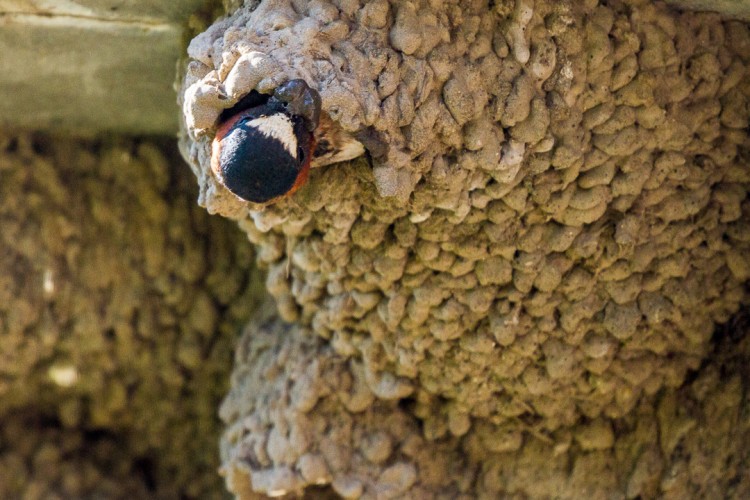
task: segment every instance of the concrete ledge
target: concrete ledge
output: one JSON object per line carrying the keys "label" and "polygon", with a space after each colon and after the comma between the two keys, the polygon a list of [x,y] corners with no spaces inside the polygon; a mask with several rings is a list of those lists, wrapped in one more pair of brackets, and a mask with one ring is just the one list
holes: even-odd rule
{"label": "concrete ledge", "polygon": [[204,0],[157,1],[73,0],[0,0],[0,84],[0,126],[53,130],[62,128],[69,131],[84,133],[107,131],[144,134],[172,134],[177,128],[176,94],[173,89],[175,65],[183,49],[183,33],[188,17],[204,4]]}

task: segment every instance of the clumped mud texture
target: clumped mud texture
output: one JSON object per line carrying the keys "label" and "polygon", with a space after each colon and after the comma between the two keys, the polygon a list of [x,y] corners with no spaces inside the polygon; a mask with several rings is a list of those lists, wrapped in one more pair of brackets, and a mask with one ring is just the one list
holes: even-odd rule
{"label": "clumped mud texture", "polygon": [[[369,412],[390,410],[395,416],[412,415],[417,437],[435,446],[468,450],[464,491],[474,495],[516,491],[539,497],[572,470],[574,490],[633,496],[668,490],[674,449],[655,449],[636,461],[649,442],[634,416],[673,396],[712,351],[713,325],[726,321],[749,297],[745,286],[750,275],[750,179],[748,125],[750,34],[746,25],[705,13],[678,13],[656,2],[558,2],[546,1],[454,2],[269,0],[244,6],[193,40],[181,99],[185,116],[182,148],[199,180],[202,206],[236,220],[258,246],[258,258],[281,319],[296,324],[299,350],[322,362],[330,356],[360,371],[373,403],[357,411],[328,407],[328,420],[347,419],[366,428]],[[369,159],[314,170],[307,186],[290,199],[262,210],[234,197],[212,178],[208,157],[218,115],[252,89],[267,92],[291,78],[303,78],[320,92],[324,110],[369,149]],[[349,496],[376,496],[376,475],[364,466],[351,474],[324,459],[331,477],[305,477],[297,446],[273,439],[275,421],[256,392],[236,381],[223,413],[230,429],[225,439],[225,465],[232,489],[278,494],[319,482],[336,484],[353,474],[361,477]],[[414,467],[413,485],[422,484],[422,469],[431,465],[397,452],[379,465],[379,474],[400,463]],[[280,365],[272,374],[294,386],[298,381],[294,366]],[[238,373],[255,356],[272,356],[255,344],[238,362]],[[498,455],[497,479],[480,464]],[[726,475],[705,483],[727,493]],[[310,450],[324,446],[321,434],[309,433]],[[355,441],[343,436],[342,453],[355,453]],[[284,400],[268,381],[269,401]],[[526,476],[525,487],[514,481],[528,470],[543,476]],[[536,461],[560,463],[549,469],[534,469]],[[633,480],[613,459],[632,465]],[[392,449],[400,451],[401,437],[393,437]]]}
{"label": "clumped mud texture", "polygon": [[216,444],[219,434],[217,408],[227,386],[236,334],[254,304],[249,271],[254,256],[243,236],[196,206],[192,180],[181,171],[185,166],[167,159],[158,145],[143,141],[116,141],[105,143],[39,136],[0,135],[0,248],[0,447],[0,498],[222,498]]}
{"label": "clumped mud texture", "polygon": [[448,434],[439,438],[426,437],[423,425],[413,417],[414,401],[391,401],[382,399],[371,388],[361,361],[336,354],[330,344],[305,328],[263,318],[248,329],[238,347],[231,391],[222,406],[221,417],[229,423],[222,442],[222,455],[228,487],[240,498],[255,498],[252,488],[273,497],[300,492],[308,485],[329,485],[329,491],[341,498],[395,498],[460,499],[520,497],[529,498],[748,498],[750,487],[750,329],[746,311],[743,324],[726,325],[710,358],[682,389],[662,391],[657,397],[644,399],[625,417],[614,419],[582,419],[576,426],[562,429],[551,435],[531,434],[524,436],[515,425],[497,427],[480,420],[463,438]]}
{"label": "clumped mud texture", "polygon": [[87,432],[79,428],[63,428],[59,423],[40,415],[37,408],[30,407],[20,412],[3,413],[0,419],[0,494],[7,499],[97,499],[154,498],[154,487],[150,478],[152,464],[145,460],[140,462],[132,456],[115,435],[102,431]]}

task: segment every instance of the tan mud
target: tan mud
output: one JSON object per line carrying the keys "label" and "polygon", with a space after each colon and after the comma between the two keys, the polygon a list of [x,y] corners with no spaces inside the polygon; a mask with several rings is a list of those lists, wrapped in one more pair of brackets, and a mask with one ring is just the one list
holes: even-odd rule
{"label": "tan mud", "polygon": [[196,193],[182,163],[167,158],[177,152],[146,141],[116,140],[97,142],[33,135],[0,135],[0,356],[0,498],[221,498],[221,483],[217,474],[218,404],[226,391],[236,333],[254,303],[251,276],[252,251],[242,235],[219,219],[210,217],[194,203]]}
{"label": "tan mud", "polygon": [[[251,361],[271,354],[249,340],[248,355],[239,357],[233,394],[225,404],[225,465],[262,492],[279,494],[323,481],[345,496],[377,497],[379,477],[395,465],[429,469],[432,463],[398,451],[410,440],[470,452],[453,487],[470,495],[523,494],[538,497],[555,494],[550,485],[571,484],[570,494],[646,496],[671,491],[728,492],[729,476],[717,476],[695,490],[675,478],[673,447],[652,448],[635,416],[669,400],[712,351],[711,332],[749,299],[745,284],[750,276],[748,125],[750,31],[740,22],[724,22],[715,14],[679,13],[655,1],[567,2],[538,1],[456,2],[266,1],[237,10],[193,40],[182,94],[184,117],[183,150],[199,180],[201,205],[236,220],[258,247],[258,260],[283,320],[294,323],[299,340],[287,340],[282,326],[272,343],[299,342],[296,353],[325,364],[328,358],[359,372],[371,402],[349,415],[344,400],[331,395],[332,405],[288,410],[311,426],[301,441],[290,441],[289,415],[275,415],[256,391],[284,400],[271,382],[239,383]],[[324,167],[312,173],[309,184],[292,198],[266,209],[250,206],[217,184],[207,164],[217,116],[253,88],[265,93],[290,78],[303,78],[322,93],[323,109],[371,150],[371,159]],[[382,461],[336,460],[337,453],[357,455],[357,441],[347,434],[331,445],[340,451],[323,457],[325,475],[306,475],[301,458],[334,442],[316,430],[317,411],[367,429],[370,413],[390,407],[394,419],[410,414],[419,432],[389,437],[395,451]],[[399,484],[434,493],[445,486],[439,481],[387,472]],[[281,364],[268,375],[280,386],[300,384],[295,365]],[[546,471],[534,467],[541,457],[555,464]],[[744,393],[735,378],[732,398]]]}

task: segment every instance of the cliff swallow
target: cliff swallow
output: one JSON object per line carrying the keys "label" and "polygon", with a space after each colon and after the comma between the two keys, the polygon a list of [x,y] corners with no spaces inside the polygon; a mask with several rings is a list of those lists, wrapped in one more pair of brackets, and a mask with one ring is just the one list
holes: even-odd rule
{"label": "cliff swallow", "polygon": [[342,132],[327,115],[321,113],[321,102],[319,94],[302,80],[292,80],[278,87],[271,96],[252,91],[235,105],[221,114],[218,129],[212,144],[211,168],[219,181],[230,191],[242,199],[258,204],[269,204],[293,193],[305,183],[311,165],[319,166],[356,157],[364,152],[362,145]]}

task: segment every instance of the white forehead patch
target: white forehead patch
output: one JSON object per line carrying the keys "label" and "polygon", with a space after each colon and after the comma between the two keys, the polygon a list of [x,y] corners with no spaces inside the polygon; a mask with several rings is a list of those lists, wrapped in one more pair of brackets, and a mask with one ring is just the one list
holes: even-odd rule
{"label": "white forehead patch", "polygon": [[293,122],[285,115],[281,113],[277,113],[269,116],[265,116],[248,121],[247,125],[256,129],[264,135],[275,139],[279,141],[291,156],[297,159],[297,139],[294,133]]}

